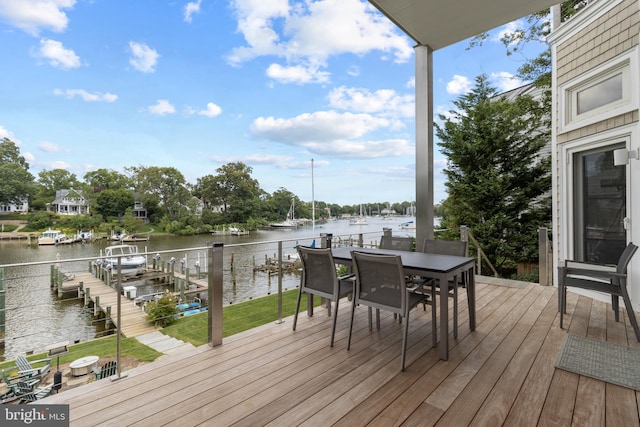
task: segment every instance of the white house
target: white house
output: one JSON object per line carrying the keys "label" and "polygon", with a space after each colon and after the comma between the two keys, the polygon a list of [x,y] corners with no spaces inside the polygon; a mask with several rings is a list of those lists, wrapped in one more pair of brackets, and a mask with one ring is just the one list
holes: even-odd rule
{"label": "white house", "polygon": [[[640,186],[639,69],[639,30],[640,10],[638,0],[599,0],[588,3],[582,10],[565,22],[560,23],[558,8],[554,8],[555,28],[549,39],[553,62],[553,111],[552,140],[554,214],[553,221],[554,261],[557,266],[566,259],[605,263],[615,263],[628,242],[640,243],[640,195],[632,190],[633,186]],[[630,297],[637,311],[640,305],[640,255],[636,254],[630,266]],[[620,155],[625,156],[623,160],[613,160]]]}
{"label": "white house", "polygon": [[72,215],[89,214],[89,203],[80,190],[68,189],[63,190],[57,190],[56,193],[55,199],[49,206],[49,210],[62,215]]}
{"label": "white house", "polygon": [[11,213],[27,213],[29,208],[28,199],[23,197],[21,203],[0,205],[0,214]]}

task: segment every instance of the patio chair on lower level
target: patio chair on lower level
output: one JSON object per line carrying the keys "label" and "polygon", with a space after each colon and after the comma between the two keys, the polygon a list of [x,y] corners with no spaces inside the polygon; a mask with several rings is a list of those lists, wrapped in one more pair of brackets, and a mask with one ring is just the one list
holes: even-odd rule
{"label": "patio chair on lower level", "polygon": [[[43,377],[50,371],[50,358],[32,361],[27,360],[25,356],[17,356],[15,362],[19,372],[22,375],[27,374],[31,375],[35,375]],[[34,367],[41,364],[43,366]]]}
{"label": "patio chair on lower level", "polygon": [[20,383],[25,383],[32,387],[36,386],[41,382],[41,377],[36,375],[28,374],[24,374],[8,375],[5,370],[1,370],[0,375],[4,383],[5,383],[6,389],[0,397],[1,400],[11,399],[15,397],[19,394],[18,385]]}
{"label": "patio chair on lower level", "polygon": [[[404,370],[409,324],[409,313],[411,309],[423,301],[426,295],[414,293],[407,285],[400,256],[375,254],[353,251],[352,256],[353,264],[356,276],[356,282],[353,298],[347,350],[350,350],[351,337],[356,306],[362,305],[380,310],[388,311],[404,318],[403,331],[403,340],[401,356],[401,370]],[[435,325],[433,325],[432,333],[436,334]],[[371,330],[371,318],[369,321]]]}
{"label": "patio chair on lower level", "polygon": [[18,382],[17,387],[17,397],[19,397],[18,403],[22,404],[25,403],[34,402],[48,396],[53,393],[54,387],[54,383],[44,387],[36,387],[25,382]]}
{"label": "patio chair on lower level", "polygon": [[316,248],[306,247],[298,245],[297,249],[302,265],[301,283],[299,289],[293,323],[293,329],[295,332],[302,293],[319,296],[327,299],[329,304],[328,311],[331,316],[331,303],[335,301],[335,310],[333,316],[333,320],[330,346],[333,347],[338,313],[339,299],[352,293],[353,289],[354,275],[350,275],[338,277],[332,254],[330,248]]}
{"label": "patio chair on lower level", "polygon": [[92,372],[94,373],[96,380],[107,378],[111,376],[116,375],[117,371],[117,361],[113,360],[105,363],[101,368],[92,368]]}
{"label": "patio chair on lower level", "polygon": [[640,343],[640,331],[627,289],[627,270],[629,262],[639,247],[630,242],[622,253],[616,265],[606,265],[589,263],[570,260],[565,260],[565,265],[558,267],[559,278],[558,289],[558,308],[560,312],[560,327],[563,328],[563,318],[566,311],[566,295],[567,287],[573,287],[601,292],[612,295],[612,308],[615,314],[615,321],[619,322],[619,297],[622,297],[630,321],[635,333],[636,338]]}

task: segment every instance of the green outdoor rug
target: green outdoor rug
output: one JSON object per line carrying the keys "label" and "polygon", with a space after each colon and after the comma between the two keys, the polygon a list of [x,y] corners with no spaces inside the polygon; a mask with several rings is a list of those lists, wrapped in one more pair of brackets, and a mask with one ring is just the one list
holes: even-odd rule
{"label": "green outdoor rug", "polygon": [[561,369],[607,382],[640,391],[640,349],[627,347],[568,334],[561,348],[559,356],[556,362],[556,367]]}

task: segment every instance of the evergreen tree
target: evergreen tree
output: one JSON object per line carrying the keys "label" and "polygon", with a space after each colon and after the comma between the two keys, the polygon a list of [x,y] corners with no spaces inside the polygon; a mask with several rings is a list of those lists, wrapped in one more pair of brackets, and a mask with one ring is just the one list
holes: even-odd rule
{"label": "evergreen tree", "polygon": [[447,181],[448,198],[444,205],[445,213],[442,223],[443,228],[455,228],[465,224],[469,227],[494,266],[505,276],[511,272],[515,262],[537,262],[537,228],[549,225],[551,216],[550,205],[550,158],[540,158],[540,151],[549,138],[545,127],[541,127],[544,114],[539,102],[528,96],[520,96],[512,101],[496,96],[496,89],[490,86],[486,74],[476,78],[476,85],[471,91],[453,102],[458,111],[450,111],[450,118],[440,115],[443,125],[436,125],[436,133],[442,153],[448,157],[448,164],[444,171]]}

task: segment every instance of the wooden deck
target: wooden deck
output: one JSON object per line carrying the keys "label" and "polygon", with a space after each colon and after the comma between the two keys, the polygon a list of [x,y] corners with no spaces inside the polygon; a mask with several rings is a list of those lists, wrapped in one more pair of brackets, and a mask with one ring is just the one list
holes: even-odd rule
{"label": "wooden deck", "polygon": [[[351,351],[346,350],[349,312],[347,300],[341,303],[335,347],[329,348],[330,322],[325,310],[318,310],[313,318],[301,314],[297,331],[293,332],[291,318],[282,324],[269,324],[226,339],[223,345],[215,348],[204,346],[190,352],[164,358],[128,372],[128,377],[116,381],[102,380],[60,393],[40,402],[70,404],[71,426],[124,425],[149,426],[238,425],[381,426],[403,425],[556,426],[584,425],[639,426],[640,393],[557,369],[554,364],[567,330],[559,329],[556,288],[533,285],[510,287],[485,284],[480,278],[477,288],[477,330],[469,332],[465,293],[461,293],[460,334],[457,340],[450,336],[450,360],[441,362],[435,348],[431,348],[430,307],[413,309],[411,316],[407,369],[400,373],[401,326],[389,316],[382,318],[382,330],[369,332],[365,306],[357,309]],[[570,292],[567,320],[571,333],[638,347],[623,311],[624,322],[615,323],[609,305]]]}

